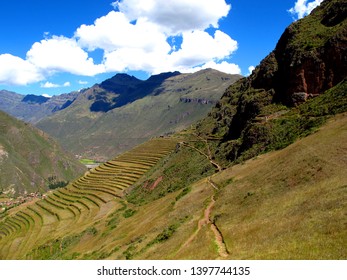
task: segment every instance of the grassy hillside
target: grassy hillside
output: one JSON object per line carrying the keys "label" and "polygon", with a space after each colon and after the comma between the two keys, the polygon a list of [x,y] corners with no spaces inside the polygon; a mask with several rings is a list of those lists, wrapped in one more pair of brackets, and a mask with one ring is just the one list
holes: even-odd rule
{"label": "grassy hillside", "polygon": [[24,122],[15,119],[0,111],[0,191],[6,193],[10,196],[15,196],[22,195],[29,192],[45,192],[48,188],[50,184],[69,181],[84,173],[85,169],[80,163],[69,154],[62,150],[58,144],[44,133]]}
{"label": "grassy hillside", "polygon": [[[172,140],[159,139],[141,146],[101,166],[67,187],[48,194],[47,198],[13,210],[8,217],[3,219],[0,226],[0,253],[2,259],[20,258],[37,259],[273,259],[343,259],[347,258],[345,226],[346,192],[347,178],[344,171],[347,166],[344,156],[347,150],[347,115],[343,114],[329,120],[319,131],[281,150],[269,153],[216,173],[218,168],[210,162],[206,142],[187,131]],[[190,151],[193,164],[188,168],[194,178],[192,183],[182,183],[181,187],[167,188],[174,185],[174,174],[180,178],[186,171],[179,167],[186,160],[179,156]]]}
{"label": "grassy hillside", "polygon": [[165,80],[154,88],[144,97],[126,105],[105,112],[91,112],[90,108],[95,102],[95,96],[101,96],[111,102],[116,94],[98,86],[91,88],[79,96],[75,102],[68,108],[38,123],[38,127],[58,139],[67,150],[87,158],[92,158],[98,160],[106,160],[113,156],[125,151],[153,137],[184,129],[205,116],[221,96],[226,88],[241,77],[237,75],[229,75],[210,69],[193,74],[180,74]]}
{"label": "grassy hillside", "polygon": [[317,132],[297,142],[283,150],[267,154],[233,167],[230,172],[226,171],[215,178],[215,182],[220,184],[232,177],[232,183],[221,192],[214,212],[216,223],[224,234],[227,247],[231,249],[233,257],[238,258],[271,259],[275,258],[292,259],[346,259],[347,250],[344,245],[347,241],[345,226],[347,221],[345,216],[347,192],[346,186],[347,180],[346,171],[347,163],[344,159],[347,149],[347,115],[343,114],[331,120]]}

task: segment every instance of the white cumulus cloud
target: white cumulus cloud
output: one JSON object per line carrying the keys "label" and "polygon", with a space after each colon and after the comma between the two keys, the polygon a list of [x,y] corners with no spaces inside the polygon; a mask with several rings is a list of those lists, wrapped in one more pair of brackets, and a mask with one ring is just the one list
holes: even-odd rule
{"label": "white cumulus cloud", "polygon": [[296,18],[300,19],[309,14],[310,14],[313,9],[320,5],[323,1],[324,0],[315,0],[308,2],[308,0],[297,0],[294,6],[289,11],[292,15],[298,17]]}
{"label": "white cumulus cloud", "polygon": [[49,82],[45,82],[47,83],[41,83],[41,88],[59,88],[60,86],[60,85]]}
{"label": "white cumulus cloud", "polygon": [[[125,0],[120,0],[113,3],[115,10],[97,19],[90,25],[82,24],[76,31],[72,38],[51,35],[46,33],[42,41],[34,43],[24,59],[7,54],[0,56],[0,83],[25,84],[44,81],[56,73],[66,72],[72,74],[84,76],[92,76],[102,73],[141,70],[151,74],[169,71],[196,71],[204,67],[209,67],[230,73],[241,73],[239,66],[225,61],[237,50],[238,44],[227,34],[218,29],[220,20],[228,15],[231,8],[224,0]],[[102,60],[98,65],[92,58],[94,50],[100,50],[103,54]],[[47,88],[70,86],[70,84],[62,85],[46,82],[40,85]],[[176,43],[172,42],[177,39]]]}
{"label": "white cumulus cloud", "polygon": [[62,85],[53,83],[46,81],[48,82],[42,83],[41,84],[41,88],[55,88],[66,87],[70,87],[71,85],[71,83],[70,82],[66,82],[63,84]]}
{"label": "white cumulus cloud", "polygon": [[88,48],[89,50],[102,49],[107,52],[111,52],[120,48],[138,48],[150,52],[160,47],[169,52],[170,47],[166,40],[166,36],[158,30],[158,26],[140,18],[136,24],[131,24],[124,14],[112,11],[109,14],[96,20],[93,25],[83,25],[77,29],[75,35],[78,39],[79,45]]}
{"label": "white cumulus cloud", "polygon": [[211,62],[205,64],[203,68],[205,69],[207,68],[211,68],[230,74],[237,74],[241,75],[241,70],[239,66],[237,64],[231,63],[225,62],[227,61],[222,61],[221,63]]}
{"label": "white cumulus cloud", "polygon": [[253,66],[249,66],[248,69],[249,73],[248,71],[248,75],[251,75],[253,71],[254,69],[255,71],[255,67]]}
{"label": "white cumulus cloud", "polygon": [[22,85],[26,85],[32,83],[40,81],[44,78],[42,74],[37,68],[36,66],[29,62],[18,57],[14,56],[10,54],[2,54],[0,57],[0,84]]}
{"label": "white cumulus cloud", "polygon": [[217,30],[213,36],[204,31],[198,31],[188,32],[183,34],[183,41],[181,47],[178,51],[172,53],[169,60],[174,67],[182,66],[187,67],[187,66],[192,67],[205,63],[211,60],[220,60],[227,57],[237,49],[237,42],[221,31]]}
{"label": "white cumulus cloud", "polygon": [[217,28],[218,28],[218,21],[222,18],[227,16],[231,8],[224,0],[171,0],[119,0],[112,4],[130,20],[136,20],[143,18],[160,26],[162,30],[171,35],[176,35],[184,32],[196,30],[204,30],[211,26]]}
{"label": "white cumulus cloud", "polygon": [[27,61],[39,68],[43,72],[51,74],[57,72],[66,72],[78,75],[92,76],[104,72],[104,69],[102,65],[95,65],[92,58],[89,57],[88,53],[81,48],[77,43],[75,39],[54,36],[53,38],[34,43],[33,45],[27,54]]}

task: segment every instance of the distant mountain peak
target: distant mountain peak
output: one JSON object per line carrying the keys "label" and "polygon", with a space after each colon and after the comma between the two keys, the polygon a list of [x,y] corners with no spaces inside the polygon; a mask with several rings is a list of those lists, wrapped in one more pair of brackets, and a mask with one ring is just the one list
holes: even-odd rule
{"label": "distant mountain peak", "polygon": [[139,82],[140,80],[134,76],[131,76],[125,73],[119,73],[117,74],[111,78],[105,81],[105,82],[110,80],[110,81],[119,83],[126,82],[124,83],[135,82]]}
{"label": "distant mountain peak", "polygon": [[50,98],[43,96],[41,96],[29,94],[30,95],[26,95],[22,100],[22,102],[24,102],[32,104],[40,104],[40,105],[48,101]]}
{"label": "distant mountain peak", "polygon": [[179,71],[176,71],[172,72],[166,72],[158,74],[153,75],[147,79],[147,82],[162,82],[167,79],[181,74]]}
{"label": "distant mountain peak", "polygon": [[91,105],[90,110],[93,112],[107,112],[111,110],[125,105],[134,101],[142,98],[149,94],[151,94],[155,88],[159,86],[167,79],[174,76],[180,75],[181,73],[177,71],[173,72],[169,72],[163,73],[157,75],[153,75],[146,80],[141,80],[127,74],[122,73],[118,74],[111,78],[101,83],[99,87],[104,90],[118,95],[111,98],[106,95],[105,96],[105,92],[98,92],[95,96],[95,102]]}

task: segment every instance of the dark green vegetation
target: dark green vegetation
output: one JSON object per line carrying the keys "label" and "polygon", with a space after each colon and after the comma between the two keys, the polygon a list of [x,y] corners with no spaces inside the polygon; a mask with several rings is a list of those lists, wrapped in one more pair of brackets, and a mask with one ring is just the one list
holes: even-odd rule
{"label": "dark green vegetation", "polygon": [[60,239],[57,239],[43,245],[42,245],[35,249],[26,256],[30,259],[47,260],[66,259],[70,260],[75,259],[81,254],[75,253],[69,255],[68,250],[80,242],[82,238],[85,238],[89,236],[94,236],[97,234],[97,230],[93,227],[91,227],[78,234],[73,235],[65,236]]}
{"label": "dark green vegetation", "polygon": [[238,137],[234,139],[227,136],[219,135],[223,139],[219,144],[215,150],[215,157],[226,164],[234,161],[239,162],[253,157],[261,153],[267,152],[284,148],[298,139],[306,136],[314,132],[330,117],[343,112],[347,112],[347,80],[344,80],[333,88],[327,91],[323,94],[296,107],[292,108],[276,104],[271,104],[263,107],[256,116],[246,123],[244,128]]}
{"label": "dark green vegetation", "polygon": [[59,179],[55,176],[51,176],[49,177],[48,178],[48,188],[51,189],[55,189],[65,187],[70,182],[63,181],[59,181]]}
{"label": "dark green vegetation", "polygon": [[85,168],[74,159],[73,156],[64,151],[56,142],[41,131],[0,111],[0,189],[12,196],[17,196],[29,192],[43,192],[47,191],[50,184],[50,178],[55,177],[55,182],[69,181],[83,174]]}
{"label": "dark green vegetation", "polygon": [[108,160],[110,156],[119,154],[155,136],[163,135],[184,129],[206,115],[212,107],[219,99],[227,87],[240,78],[240,75],[229,75],[211,69],[207,69],[193,74],[167,73],[153,76],[144,82],[128,75],[119,74],[112,78],[81,93],[78,97],[68,108],[40,121],[38,127],[58,139],[67,150],[84,157],[101,161]]}

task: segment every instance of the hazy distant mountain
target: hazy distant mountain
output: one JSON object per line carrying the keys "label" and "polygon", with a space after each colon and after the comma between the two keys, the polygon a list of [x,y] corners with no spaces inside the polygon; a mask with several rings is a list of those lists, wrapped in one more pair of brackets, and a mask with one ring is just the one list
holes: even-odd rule
{"label": "hazy distant mountain", "polygon": [[50,98],[42,96],[33,95],[29,94],[25,96],[20,94],[4,90],[0,90],[0,110],[1,110],[17,118],[28,122],[35,123],[41,119],[50,115],[69,106],[75,99],[80,92],[73,92],[56,96]]}
{"label": "hazy distant mountain", "polygon": [[118,74],[102,83],[82,92],[68,108],[38,122],[37,126],[59,140],[65,148],[74,153],[97,159],[106,159],[147,140],[152,137],[183,129],[205,116],[214,104],[218,101],[225,89],[241,77],[240,75],[230,75],[212,69],[208,69],[192,74],[182,74],[177,72],[155,75],[144,81],[125,74]]}

